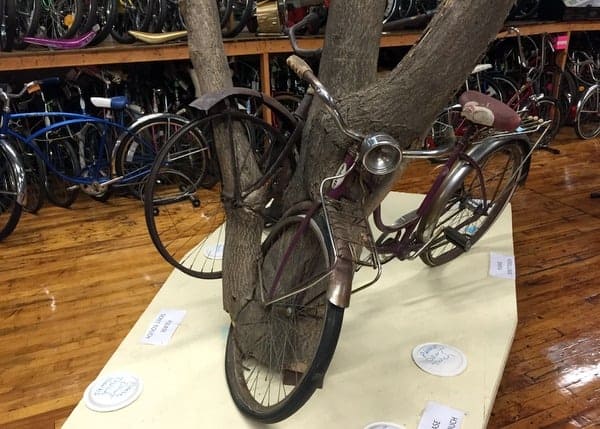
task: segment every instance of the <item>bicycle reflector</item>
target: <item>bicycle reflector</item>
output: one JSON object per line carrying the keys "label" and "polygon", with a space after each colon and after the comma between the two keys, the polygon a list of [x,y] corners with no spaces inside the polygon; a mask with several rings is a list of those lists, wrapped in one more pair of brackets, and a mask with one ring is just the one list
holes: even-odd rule
{"label": "bicycle reflector", "polygon": [[364,168],[370,173],[374,175],[385,175],[394,171],[398,166],[402,160],[402,152],[398,142],[390,136],[382,133],[368,135],[361,144],[361,157]]}

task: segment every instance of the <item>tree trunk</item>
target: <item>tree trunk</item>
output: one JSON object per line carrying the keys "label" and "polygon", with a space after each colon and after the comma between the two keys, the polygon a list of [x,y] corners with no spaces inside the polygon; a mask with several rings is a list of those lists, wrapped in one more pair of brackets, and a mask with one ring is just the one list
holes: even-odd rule
{"label": "tree trunk", "polygon": [[[385,0],[372,0],[367,7],[363,0],[332,0],[319,76],[338,98],[341,110],[350,125],[358,131],[382,131],[394,136],[405,148],[417,142],[463,82],[502,25],[513,0],[446,0],[416,45],[390,74],[376,81],[377,53]],[[252,295],[260,259],[260,242],[261,220],[242,208],[227,207],[227,232],[223,276],[224,306],[234,320],[237,312]],[[327,114],[323,114],[320,104],[315,102],[303,136],[301,160],[287,197],[289,202],[315,196],[322,178],[336,171],[349,141],[340,132]],[[191,57],[204,91],[220,89],[231,84],[220,35],[215,0],[188,0],[187,22],[190,30],[189,41]],[[378,205],[401,172],[396,172],[386,179],[387,185],[367,202],[369,211]],[[231,184],[232,170],[221,165],[226,196]],[[220,162],[227,159],[227,153],[219,153]]]}
{"label": "tree trunk", "polygon": [[[235,150],[242,150],[242,146],[249,143],[238,135],[233,142],[220,130],[215,130],[216,148],[222,179],[222,191],[225,205],[227,223],[225,235],[225,249],[223,257],[223,307],[233,317],[250,297],[258,274],[257,269],[261,256],[260,244],[263,227],[263,221],[250,206],[236,207],[228,203],[234,194]],[[229,67],[222,40],[216,0],[187,0],[184,9],[186,22],[188,26],[188,41],[191,60],[203,94],[224,89],[233,86]],[[249,175],[241,179],[252,183],[256,171],[248,170]],[[260,205],[260,200],[254,203]],[[240,257],[242,263],[237,263]]]}

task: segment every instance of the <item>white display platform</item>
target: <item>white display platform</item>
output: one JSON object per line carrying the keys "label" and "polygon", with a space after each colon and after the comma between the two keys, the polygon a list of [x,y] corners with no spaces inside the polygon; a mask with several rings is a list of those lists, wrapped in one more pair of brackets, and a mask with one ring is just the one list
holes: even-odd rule
{"label": "white display platform", "polygon": [[[383,276],[378,283],[353,296],[350,307],[346,310],[340,340],[324,384],[294,416],[271,427],[282,428],[363,428],[374,421],[387,421],[405,425],[407,429],[416,428],[427,401],[432,400],[466,412],[462,428],[482,428],[486,426],[517,323],[515,281],[488,277],[489,252],[513,255],[510,207],[508,208],[484,238],[471,251],[445,266],[430,269],[420,261],[393,261],[385,265]],[[229,319],[222,309],[220,280],[198,280],[174,271],[100,374],[126,371],[136,374],[143,380],[143,392],[134,403],[118,411],[104,413],[92,411],[81,401],[64,424],[63,429],[124,428],[256,428],[264,426],[244,417],[237,411],[227,389],[224,372],[224,351]],[[427,342],[442,342],[460,348],[468,357],[468,367],[463,373],[454,377],[442,377],[426,374],[413,363],[411,353],[414,346]],[[161,309],[184,309],[188,313],[167,346],[144,345],[139,341]],[[389,218],[415,207],[421,196],[393,193],[386,200],[383,211]]]}

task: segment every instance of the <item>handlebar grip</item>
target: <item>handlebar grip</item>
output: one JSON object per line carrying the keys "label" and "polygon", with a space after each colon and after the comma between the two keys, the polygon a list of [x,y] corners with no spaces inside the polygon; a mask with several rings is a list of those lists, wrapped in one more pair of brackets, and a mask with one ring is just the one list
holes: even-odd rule
{"label": "handlebar grip", "polygon": [[307,72],[313,73],[311,68],[304,60],[299,57],[295,55],[292,55],[287,58],[286,62],[290,69],[296,73],[299,77],[304,79]]}

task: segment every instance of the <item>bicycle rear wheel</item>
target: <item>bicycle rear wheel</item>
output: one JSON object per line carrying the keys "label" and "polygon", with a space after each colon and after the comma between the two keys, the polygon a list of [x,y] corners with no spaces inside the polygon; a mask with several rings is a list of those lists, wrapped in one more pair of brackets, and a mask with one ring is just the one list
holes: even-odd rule
{"label": "bicycle rear wheel", "polygon": [[[328,279],[322,279],[309,289],[277,302],[265,306],[260,298],[264,293],[267,297],[280,296],[297,290],[300,286],[318,278],[330,268],[331,260],[322,232],[314,220],[309,220],[307,229],[296,239],[295,234],[303,222],[304,216],[291,216],[278,223],[263,244],[263,261],[261,267],[262,284],[255,288],[253,298],[238,314],[230,328],[226,346],[225,369],[228,386],[233,400],[240,411],[261,422],[272,423],[283,420],[299,409],[321,384],[334,353],[341,329],[344,309],[329,303],[326,294]],[[273,292],[274,280],[284,254],[292,242],[296,244],[291,253],[278,284]]]}
{"label": "bicycle rear wheel", "polygon": [[4,239],[13,232],[20,218],[22,211],[22,206],[17,203],[17,177],[16,172],[9,158],[0,146],[0,240]]}
{"label": "bicycle rear wheel", "polygon": [[[172,114],[158,114],[150,116],[129,129],[119,138],[118,147],[115,157],[116,172],[118,176],[125,176],[124,182],[130,193],[136,197],[143,198],[143,187],[157,154],[170,138],[189,122],[186,118]],[[196,166],[200,169],[195,175],[203,175],[206,167],[205,157],[201,157],[197,160],[203,162]],[[193,133],[185,137],[197,137]],[[190,140],[190,145],[195,141]]]}
{"label": "bicycle rear wheel", "polygon": [[476,169],[467,163],[462,161],[454,167],[434,197],[431,208],[419,224],[416,237],[423,243],[433,240],[425,251],[420,256],[424,263],[431,266],[436,266],[449,262],[469,249],[471,245],[476,243],[490,227],[510,200],[524,173],[526,166],[522,164],[525,158],[524,151],[518,142],[510,140],[490,149],[485,150],[482,155],[475,158],[481,169],[482,179],[478,177]]}
{"label": "bicycle rear wheel", "polygon": [[47,198],[53,204],[60,207],[67,208],[71,206],[77,198],[79,189],[60,175],[61,174],[66,177],[77,177],[81,174],[77,155],[71,144],[67,141],[60,141],[42,142],[39,146],[45,154],[47,160],[58,172],[53,171],[48,167],[45,168],[45,175],[44,186]]}
{"label": "bicycle rear wheel", "polygon": [[575,127],[576,134],[583,139],[590,139],[600,135],[600,85],[596,85],[589,89],[579,103],[576,116]]}

